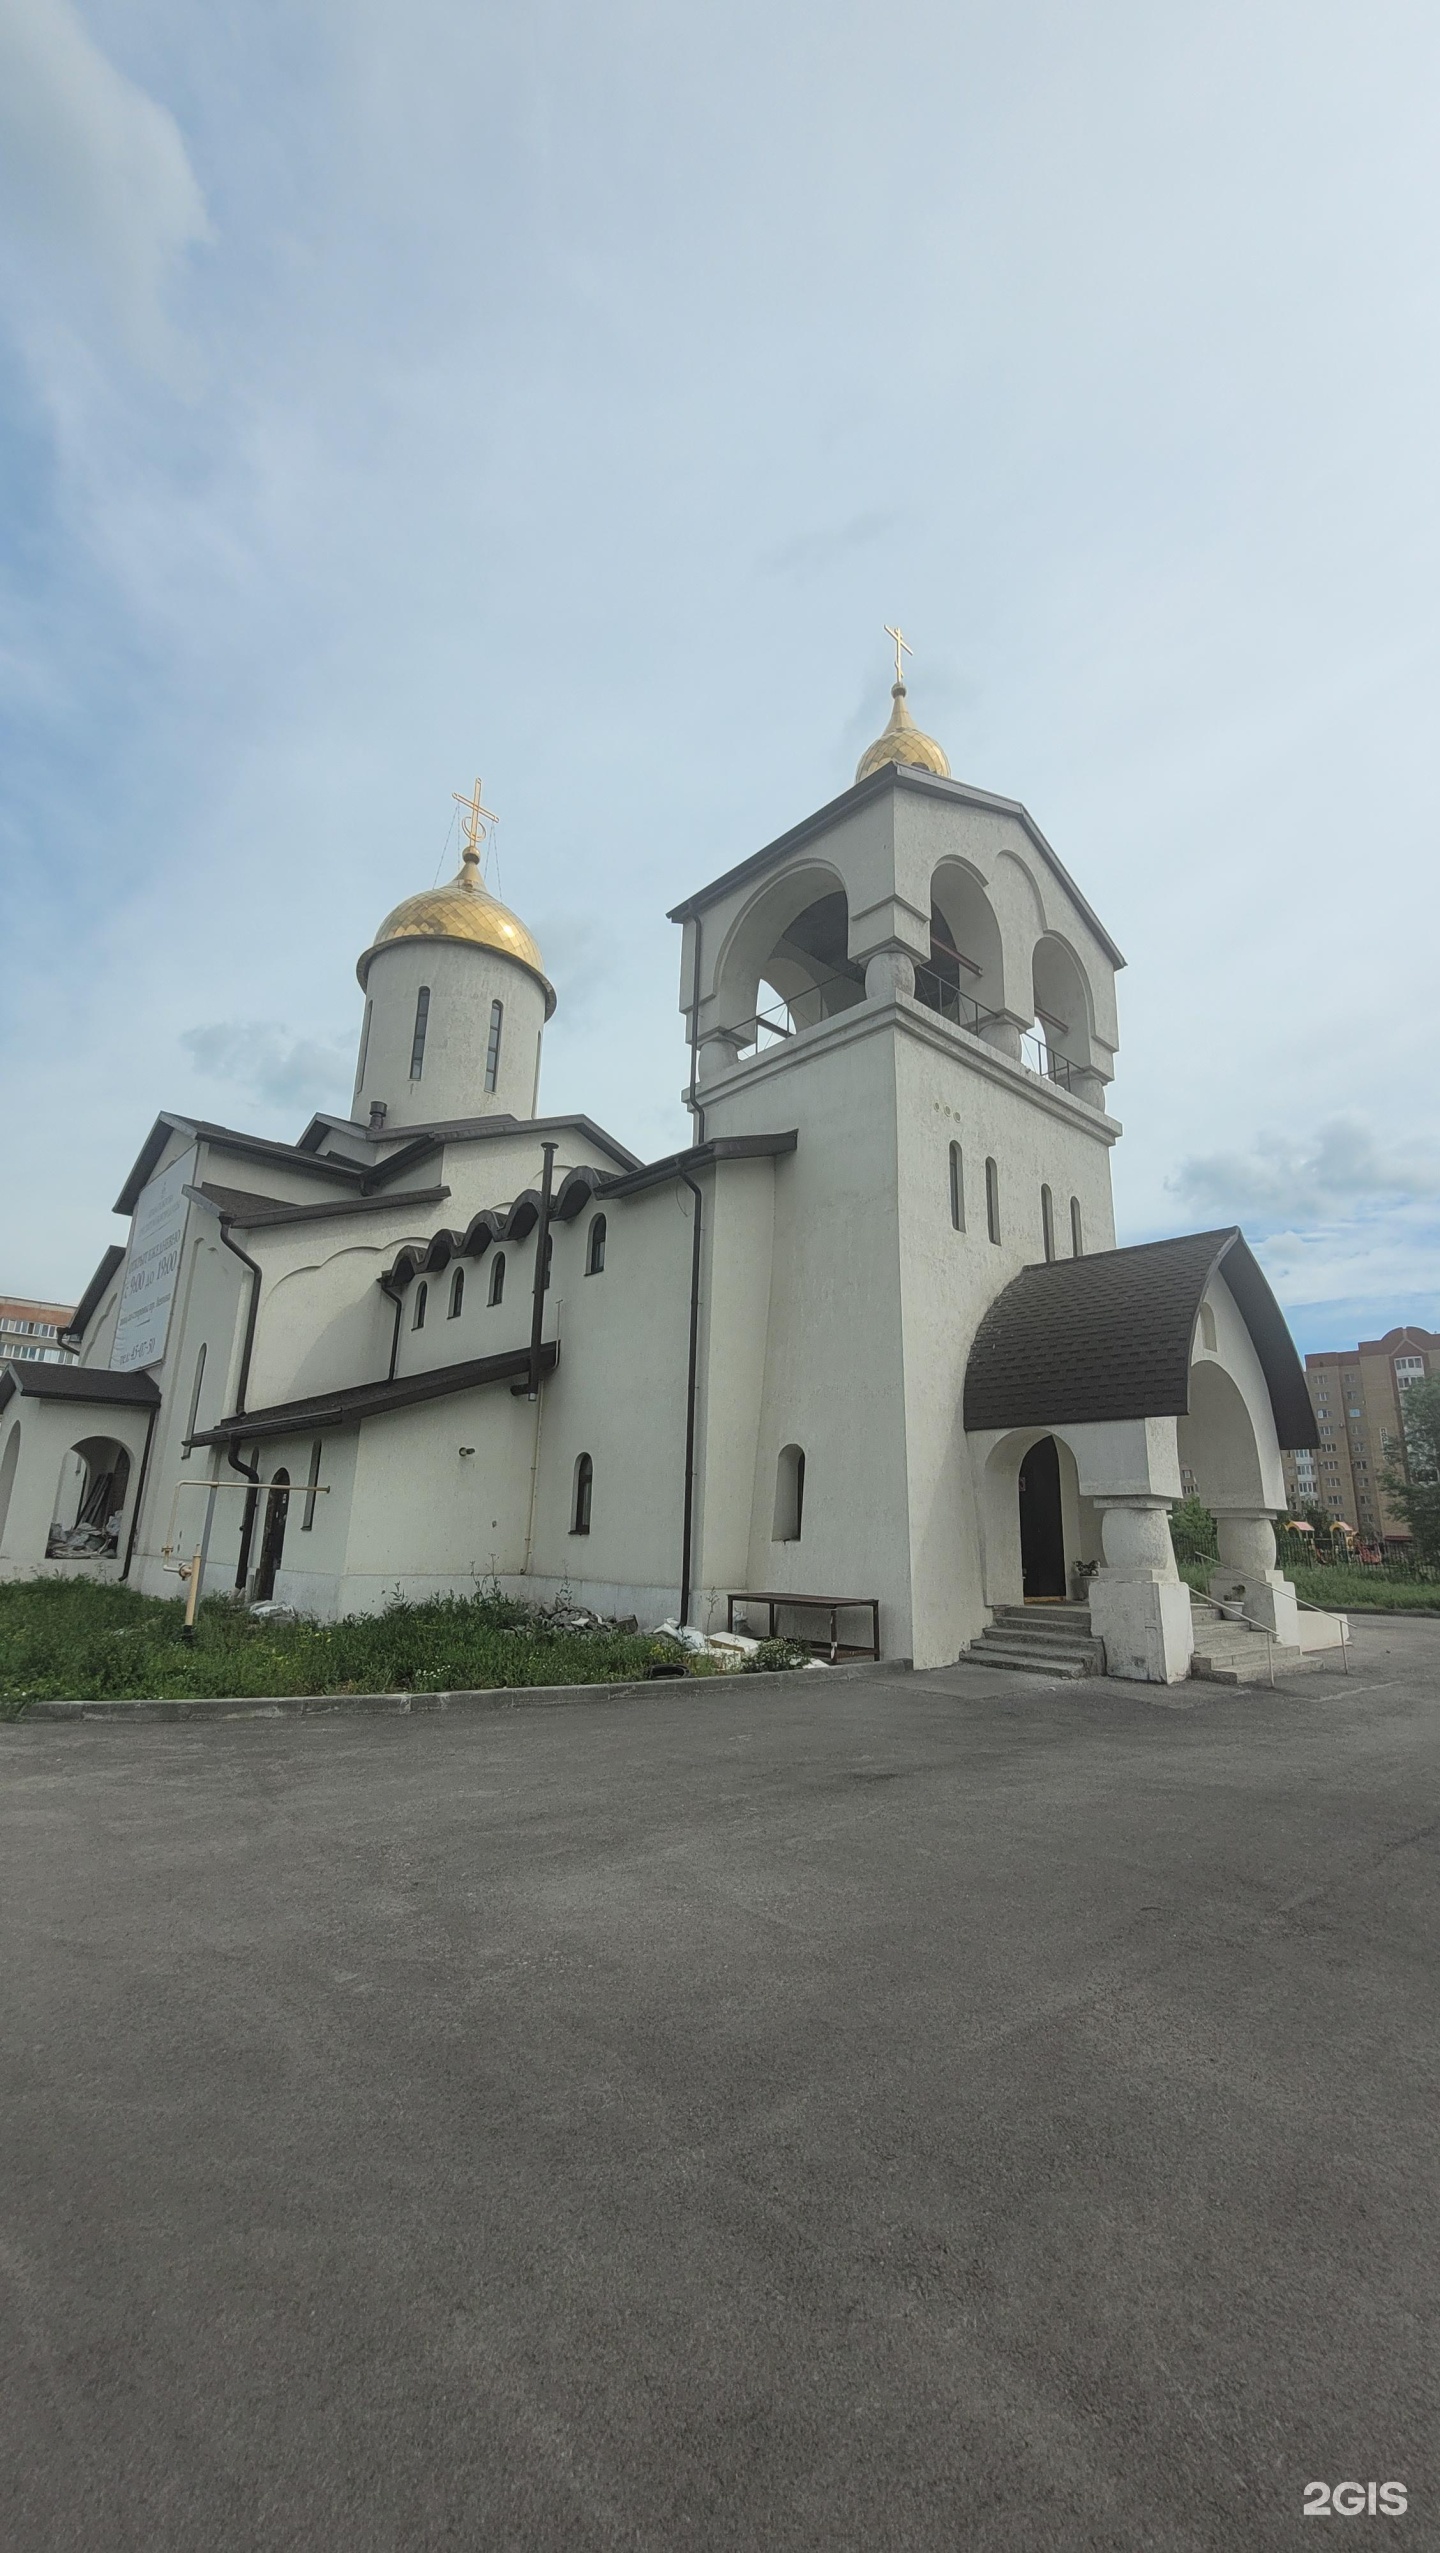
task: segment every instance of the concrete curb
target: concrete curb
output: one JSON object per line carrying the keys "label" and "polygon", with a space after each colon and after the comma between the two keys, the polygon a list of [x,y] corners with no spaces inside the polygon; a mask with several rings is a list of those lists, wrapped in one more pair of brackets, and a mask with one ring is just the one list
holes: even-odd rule
{"label": "concrete curb", "polygon": [[1440,1620],[1440,1607],[1404,1607],[1370,1608],[1348,1605],[1341,1609],[1347,1618],[1391,1622],[1398,1620]]}
{"label": "concrete curb", "polygon": [[[43,1722],[74,1725],[83,1722],[134,1725],[244,1719],[296,1719],[326,1716],[424,1716],[447,1712],[474,1713],[634,1699],[673,1700],[681,1690],[689,1697],[719,1698],[720,1693],[791,1683],[800,1669],[708,1677],[662,1678],[542,1687],[514,1686],[451,1692],[136,1699],[36,1700],[16,1720],[0,1723],[0,1728],[21,1728]],[[869,1661],[826,1669],[829,1679],[848,1681],[864,1676],[908,1674],[912,1665],[907,1661]]]}

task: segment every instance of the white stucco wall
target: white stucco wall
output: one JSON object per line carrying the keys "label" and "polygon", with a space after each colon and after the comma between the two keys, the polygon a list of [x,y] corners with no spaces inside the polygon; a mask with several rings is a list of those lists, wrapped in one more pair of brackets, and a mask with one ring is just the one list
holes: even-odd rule
{"label": "white stucco wall", "polygon": [[[368,1037],[362,1028],[365,1068],[357,1076],[352,1114],[365,1124],[372,1103],[385,1103],[389,1129],[466,1116],[507,1113],[527,1119],[536,1111],[546,996],[528,969],[495,951],[463,943],[416,941],[391,942],[376,951],[369,964],[365,989],[370,1008]],[[504,1008],[497,1086],[487,1092],[485,1078],[492,1003],[499,998]],[[417,995],[423,985],[431,991],[420,1079],[410,1078]]]}

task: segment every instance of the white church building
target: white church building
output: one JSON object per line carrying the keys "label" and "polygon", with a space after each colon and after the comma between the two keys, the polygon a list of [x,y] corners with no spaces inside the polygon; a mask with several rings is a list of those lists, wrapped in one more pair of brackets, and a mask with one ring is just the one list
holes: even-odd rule
{"label": "white church building", "polygon": [[[316,1116],[290,1144],[168,1112],[154,1124],[116,1200],[129,1234],[106,1253],[73,1320],[79,1362],[0,1370],[0,1575],[82,1571],[173,1596],[176,1562],[204,1546],[204,1584],[329,1615],[483,1583],[616,1615],[723,1627],[731,1597],[755,1593],[877,1606],[881,1655],[939,1665],[1017,1606],[1084,1602],[1112,1673],[1171,1682],[1189,1672],[1195,1633],[1169,1538],[1169,1509],[1192,1486],[1218,1517],[1226,1594],[1291,1652],[1303,1640],[1292,1590],[1276,1570],[1272,1518],[1285,1507],[1280,1448],[1315,1444],[1313,1410],[1282,1313],[1236,1229],[1116,1249],[1110,1181],[1118,948],[1024,807],[957,781],[896,683],[891,721],[843,793],[678,906],[692,1144],[647,1163],[586,1117],[537,1114],[543,1033],[556,1001],[532,935],[485,887],[478,788],[457,878],[399,903],[358,961],[364,1008],[350,1116]],[[870,1612],[841,1614],[841,1639],[869,1639]]]}

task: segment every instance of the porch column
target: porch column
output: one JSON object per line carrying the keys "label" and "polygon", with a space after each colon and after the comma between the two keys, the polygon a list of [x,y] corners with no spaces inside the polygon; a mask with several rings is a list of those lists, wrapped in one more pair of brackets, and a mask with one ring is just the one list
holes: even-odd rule
{"label": "porch column", "polygon": [[1208,1576],[1211,1599],[1224,1606],[1228,1601],[1253,1620],[1263,1624],[1280,1642],[1299,1646],[1299,1610],[1293,1587],[1277,1567],[1272,1509],[1215,1501],[1219,1560]]}
{"label": "porch column", "polygon": [[1107,1672],[1120,1678],[1170,1683],[1183,1680],[1189,1675],[1194,1639],[1189,1586],[1179,1580],[1169,1529],[1170,1499],[1150,1494],[1109,1495],[1094,1489],[1089,1494],[1101,1515],[1104,1562],[1091,1581],[1090,1607],[1092,1630],[1105,1641]]}
{"label": "porch column", "polygon": [[865,993],[867,999],[887,998],[900,994],[914,997],[916,977],[916,963],[912,953],[897,943],[869,956],[865,963]]}
{"label": "porch column", "polygon": [[720,1029],[708,1031],[699,1043],[697,1054],[697,1083],[704,1085],[733,1070],[738,1062],[740,1042],[737,1031]]}
{"label": "porch column", "polygon": [[1028,1032],[1033,1023],[1014,1012],[999,1008],[981,1023],[978,1032],[981,1040],[991,1045],[1017,1063],[1022,1060],[1022,1036]]}

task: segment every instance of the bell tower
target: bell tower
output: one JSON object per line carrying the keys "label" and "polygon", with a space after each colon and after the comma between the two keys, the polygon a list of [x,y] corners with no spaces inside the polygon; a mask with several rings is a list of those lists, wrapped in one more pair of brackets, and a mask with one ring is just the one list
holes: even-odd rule
{"label": "bell tower", "polygon": [[[841,795],[673,910],[684,929],[681,996],[692,1048],[689,1098],[699,1141],[796,1131],[796,1149],[777,1171],[771,1327],[760,1479],[788,1443],[805,1447],[811,1481],[852,1468],[855,1429],[864,1430],[874,1530],[905,1530],[916,1609],[956,1604],[955,1619],[912,1620],[917,1655],[951,1654],[977,1625],[963,1617],[959,1586],[980,1583],[978,1528],[959,1415],[968,1350],[986,1307],[1026,1264],[1114,1247],[1109,1151],[1121,1131],[1104,1107],[1118,1040],[1114,982],[1123,957],[1023,805],[954,779],[944,749],[912,720],[896,631],[897,670],[889,721]],[[863,1566],[846,1523],[826,1549],[818,1497],[806,1575],[845,1586]],[[938,1534],[954,1571],[918,1564]]]}

